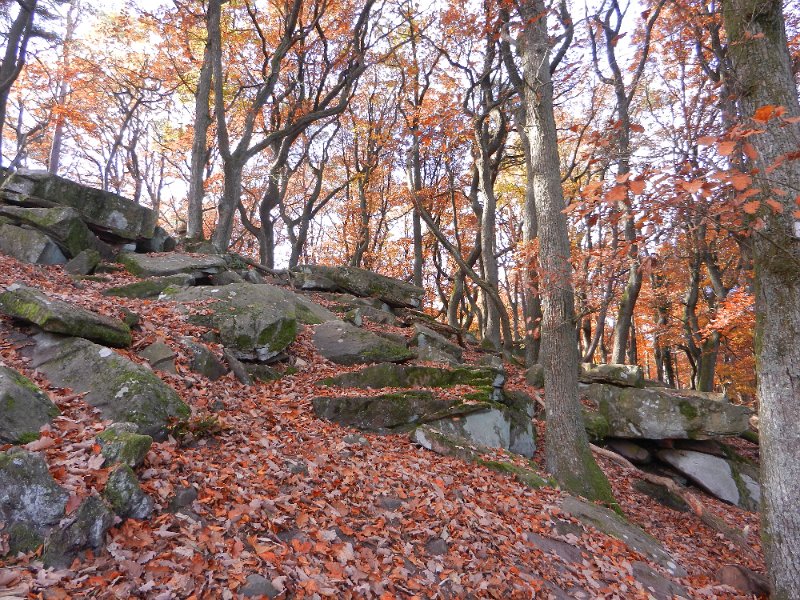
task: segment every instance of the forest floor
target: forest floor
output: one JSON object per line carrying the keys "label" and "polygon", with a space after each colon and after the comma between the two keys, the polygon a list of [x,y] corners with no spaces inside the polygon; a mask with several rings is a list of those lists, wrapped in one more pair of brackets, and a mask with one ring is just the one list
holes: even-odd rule
{"label": "forest floor", "polygon": [[[35,554],[0,566],[0,598],[234,598],[249,575],[262,574],[284,598],[388,598],[545,598],[549,582],[565,590],[583,590],[591,598],[647,598],[647,592],[631,578],[631,562],[644,559],[616,540],[597,532],[565,539],[581,552],[581,561],[568,564],[525,541],[528,532],[554,538],[552,524],[562,492],[554,488],[529,489],[510,477],[420,448],[405,436],[360,434],[314,417],[309,399],[325,392],[314,382],[349,369],[334,365],[316,354],[307,329],[299,335],[289,352],[307,363],[299,373],[246,388],[230,374],[214,382],[188,371],[188,357],[178,354],[178,375],[159,374],[192,407],[194,423],[215,415],[220,426],[206,436],[155,443],[138,475],[143,487],[158,503],[150,521],[126,520],[109,531],[106,548],[65,570],[45,570]],[[714,571],[730,562],[764,572],[757,516],[700,493],[706,506],[734,527],[749,530],[750,554],[724,539],[691,514],[672,511],[633,489],[631,473],[601,456],[600,463],[626,516],[660,541],[690,574],[679,581],[694,598],[738,598],[733,589],[715,584]],[[10,320],[0,317],[0,360],[39,383],[63,412],[29,449],[43,452],[57,482],[72,493],[68,511],[93,490],[101,490],[108,475],[94,437],[106,426],[94,409],[68,390],[52,387],[22,359]],[[104,297],[101,290],[134,279],[119,273],[105,282],[75,281],[59,267],[31,266],[0,256],[0,286],[20,282],[117,318],[124,306],[142,316],[131,348],[119,351],[140,364],[136,351],[160,338],[180,350],[179,337],[203,332],[165,302]],[[199,492],[190,514],[169,512],[167,504],[176,491],[189,485]],[[540,394],[527,386],[521,370],[510,366],[509,386]],[[539,422],[536,461],[543,467],[544,430]],[[755,447],[741,441],[739,450],[753,455]]]}

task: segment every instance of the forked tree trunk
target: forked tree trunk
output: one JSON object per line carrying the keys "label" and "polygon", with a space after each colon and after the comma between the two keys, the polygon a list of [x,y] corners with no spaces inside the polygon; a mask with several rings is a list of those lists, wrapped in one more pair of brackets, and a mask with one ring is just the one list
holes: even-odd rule
{"label": "forked tree trunk", "polygon": [[609,483],[592,456],[582,419],[578,394],[579,355],[575,335],[575,317],[569,242],[560,177],[560,166],[553,106],[553,92],[550,71],[550,49],[546,20],[547,13],[542,0],[527,0],[519,4],[523,25],[519,47],[525,85],[526,123],[538,223],[540,285],[543,313],[542,328],[545,380],[546,418],[546,465],[562,487],[591,499],[614,503]]}
{"label": "forked tree trunk", "polygon": [[[783,210],[775,211],[763,204],[759,214],[765,225],[753,234],[751,247],[755,271],[756,353],[760,418],[760,436],[763,543],[774,599],[785,600],[800,598],[800,405],[800,236],[800,220],[796,215],[795,199],[800,181],[800,160],[785,160],[776,168],[766,171],[780,159],[800,148],[800,124],[773,119],[758,126],[765,131],[748,139],[759,153],[754,165],[763,176],[757,176],[765,200],[769,198],[779,203]],[[734,71],[735,88],[741,116],[748,119],[760,108],[768,105],[785,107],[787,117],[800,117],[800,106],[792,70],[780,0],[726,0],[723,4],[723,14]]]}

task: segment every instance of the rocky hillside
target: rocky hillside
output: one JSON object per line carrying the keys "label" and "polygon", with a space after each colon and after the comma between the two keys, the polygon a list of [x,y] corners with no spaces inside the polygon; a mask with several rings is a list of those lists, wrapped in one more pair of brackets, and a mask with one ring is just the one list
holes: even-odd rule
{"label": "rocky hillside", "polygon": [[234,255],[218,255],[201,246],[174,250],[175,242],[156,227],[153,215],[121,198],[103,196],[60,179],[22,173],[4,187],[0,209],[0,547],[0,597],[285,598],[346,597],[417,598],[745,598],[764,593],[758,530],[757,446],[738,437],[749,432],[749,411],[718,396],[670,390],[644,380],[640,369],[606,365],[584,366],[585,421],[619,504],[616,510],[587,503],[553,488],[542,468],[541,374],[480,351],[468,335],[437,322],[418,310],[424,290],[358,269],[306,266],[291,272],[267,272]]}

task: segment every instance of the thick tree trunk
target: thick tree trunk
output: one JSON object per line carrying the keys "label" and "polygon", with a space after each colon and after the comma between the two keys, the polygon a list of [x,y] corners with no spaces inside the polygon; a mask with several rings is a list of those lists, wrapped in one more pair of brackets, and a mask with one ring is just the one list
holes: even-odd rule
{"label": "thick tree trunk", "polygon": [[204,56],[195,97],[195,114],[189,184],[187,216],[187,236],[191,239],[204,239],[203,222],[204,176],[208,158],[207,137],[208,129],[211,123],[211,115],[209,107],[209,101],[212,82],[211,46],[207,43],[204,50]]}
{"label": "thick tree trunk", "polygon": [[[763,190],[763,199],[770,198],[782,204],[783,211],[775,212],[763,205],[759,215],[765,226],[753,234],[751,247],[755,271],[756,352],[760,414],[760,448],[762,464],[762,537],[774,599],[785,600],[800,598],[800,486],[800,307],[800,220],[796,217],[794,201],[800,181],[800,160],[786,160],[770,171],[776,160],[800,149],[800,124],[773,120],[758,125],[765,132],[748,138],[759,153],[754,165],[760,174],[770,173],[758,182]],[[723,4],[723,14],[734,71],[734,83],[741,116],[749,118],[761,107],[768,105],[785,107],[787,117],[800,117],[800,106],[792,70],[780,0],[727,0]]]}
{"label": "thick tree trunk", "polygon": [[578,389],[579,356],[575,336],[574,300],[569,240],[560,177],[560,166],[553,106],[553,91],[550,73],[550,48],[545,15],[546,11],[542,0],[527,0],[519,5],[523,24],[519,46],[525,83],[526,125],[533,179],[533,188],[538,219],[539,261],[543,314],[542,330],[545,378],[546,420],[546,460],[548,469],[565,489],[610,503],[614,502],[609,483],[592,456],[581,416]]}

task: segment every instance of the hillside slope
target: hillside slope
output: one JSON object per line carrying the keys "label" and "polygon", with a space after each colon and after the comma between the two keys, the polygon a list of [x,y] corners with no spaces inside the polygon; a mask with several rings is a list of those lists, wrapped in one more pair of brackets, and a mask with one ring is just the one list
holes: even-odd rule
{"label": "hillside slope", "polygon": [[[733,527],[749,530],[749,552],[719,536],[690,513],[677,512],[634,490],[630,472],[600,456],[625,516],[656,538],[689,574],[679,579],[619,541],[574,520],[562,511],[563,492],[549,487],[533,489],[504,474],[423,449],[404,436],[361,433],[315,418],[310,399],[326,392],[315,382],[356,368],[336,365],[319,356],[311,342],[311,327],[305,326],[289,350],[298,371],[271,382],[241,385],[231,373],[213,381],[191,372],[180,338],[203,335],[205,328],[191,324],[175,302],[103,296],[103,290],[136,280],[125,272],[105,275],[96,280],[71,278],[60,266],[31,266],[0,255],[0,289],[19,282],[109,316],[121,317],[125,308],[140,315],[131,347],[117,352],[143,365],[137,352],[160,338],[177,353],[177,374],[158,373],[193,410],[190,432],[153,444],[138,475],[143,488],[155,500],[155,512],[149,520],[127,519],[108,530],[105,548],[63,569],[44,569],[36,553],[5,562],[0,571],[0,597],[233,598],[245,593],[290,598],[334,597],[431,598],[632,598],[664,597],[721,598],[753,597],[718,583],[715,573],[726,564],[738,564],[763,573],[757,516],[704,495],[704,504]],[[71,493],[68,512],[84,498],[103,489],[110,471],[98,459],[97,435],[107,424],[80,394],[53,386],[25,360],[21,325],[0,317],[0,360],[36,382],[63,411],[27,449],[43,455],[55,480]],[[510,387],[540,393],[526,385],[520,369],[507,365]],[[537,463],[545,442],[539,425]],[[467,351],[467,361],[478,359],[474,349]]]}

